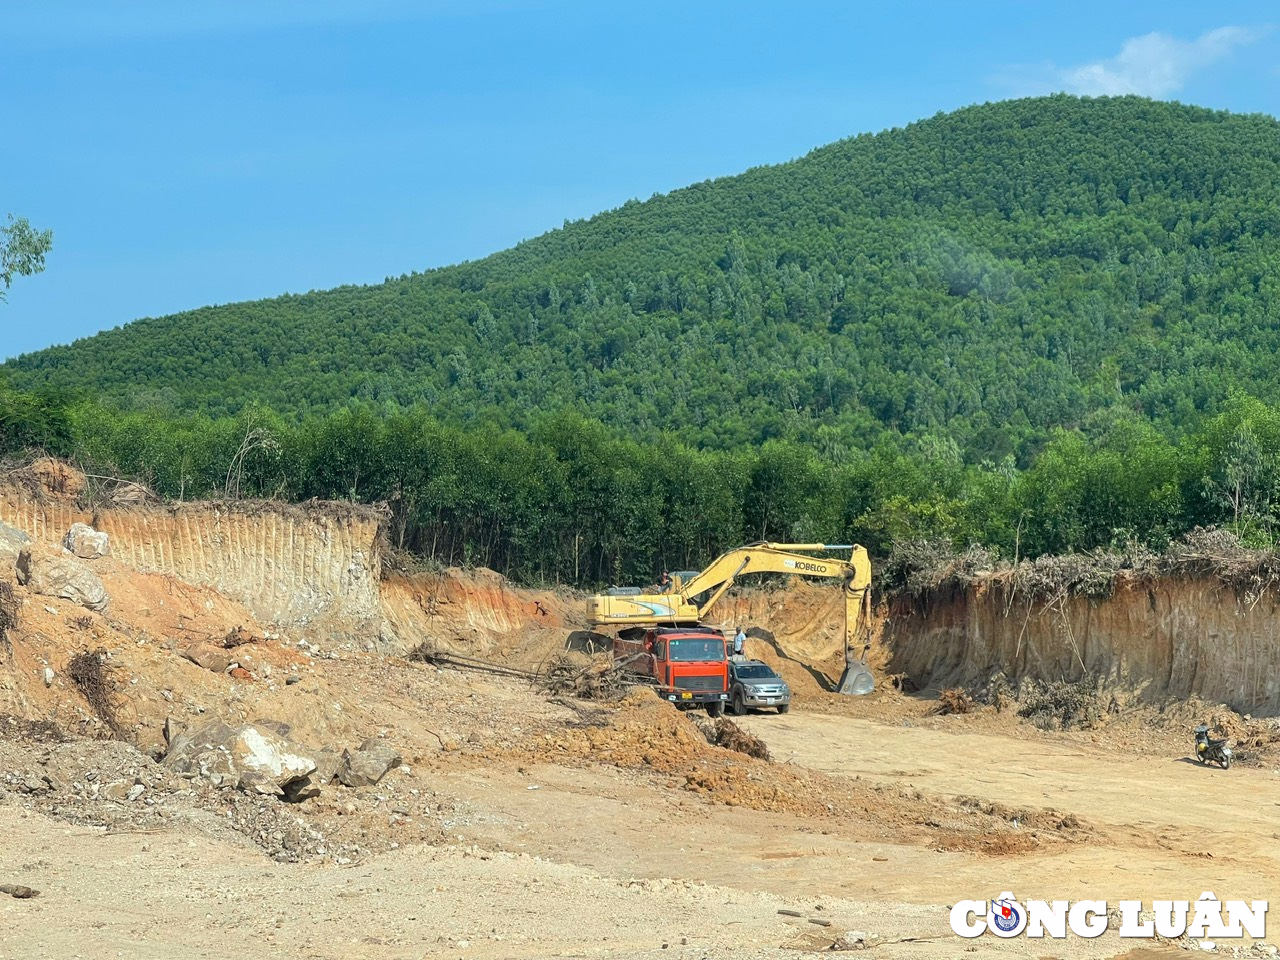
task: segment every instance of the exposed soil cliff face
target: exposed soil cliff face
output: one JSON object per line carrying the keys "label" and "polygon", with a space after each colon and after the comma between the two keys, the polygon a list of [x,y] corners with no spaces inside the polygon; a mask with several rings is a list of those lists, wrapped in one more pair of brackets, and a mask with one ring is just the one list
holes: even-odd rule
{"label": "exposed soil cliff face", "polygon": [[585,603],[567,593],[517,587],[494,571],[482,568],[470,571],[451,568],[441,572],[409,575],[390,574],[381,582],[386,652],[404,654],[421,644],[474,657],[499,659],[533,668],[564,646],[570,631],[585,628]]}
{"label": "exposed soil cliff face", "polygon": [[1108,599],[1065,598],[1056,602],[1026,601],[1015,595],[1010,581],[994,575],[964,588],[939,591],[923,599],[900,597],[891,601],[884,638],[891,651],[890,671],[905,673],[917,682],[940,686],[981,682],[1000,669],[1014,679],[1069,680],[1096,676],[1108,687],[1131,691],[1147,699],[1196,696],[1260,716],[1280,715],[1280,599],[1271,590],[1258,597],[1241,595],[1215,578],[1117,579],[1113,595]]}
{"label": "exposed soil cliff face", "polygon": [[88,512],[75,499],[55,490],[36,490],[10,485],[0,487],[0,520],[41,541],[58,542],[74,522],[84,522],[110,535],[112,558],[143,573],[166,574],[193,585],[209,587],[244,604],[261,622],[283,628],[306,627],[311,633],[376,637],[381,623],[379,517],[371,510],[344,504],[298,505],[200,502],[187,504],[111,506]]}
{"label": "exposed soil cliff face", "polygon": [[[0,520],[45,543],[57,543],[74,522],[85,522],[111,535],[111,558],[98,562],[99,573],[131,569],[190,585],[240,607],[238,618],[317,639],[371,645],[400,655],[421,644],[535,668],[584,628],[582,597],[573,593],[515,587],[493,571],[383,574],[377,513],[347,504],[286,505],[245,503],[133,504],[86,510],[79,504],[84,480],[65,468],[49,468],[24,484],[0,485]],[[998,669],[1014,680],[1100,678],[1109,688],[1130,691],[1148,699],[1196,696],[1261,716],[1280,715],[1280,599],[1273,590],[1245,596],[1213,576],[1119,577],[1110,599],[1027,600],[1008,577],[992,574],[961,588],[936,591],[922,600],[899,595],[872,625],[872,665],[935,686],[982,683]],[[716,607],[714,620],[728,631],[741,624],[749,630],[748,654],[771,662],[802,693],[826,690],[843,668],[843,612],[839,590],[830,584],[796,580],[786,587],[734,590]],[[106,586],[124,601],[128,578],[122,574]]]}

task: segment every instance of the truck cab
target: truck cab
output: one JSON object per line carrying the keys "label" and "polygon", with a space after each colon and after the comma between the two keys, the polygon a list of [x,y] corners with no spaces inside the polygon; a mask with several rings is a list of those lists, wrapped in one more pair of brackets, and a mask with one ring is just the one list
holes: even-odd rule
{"label": "truck cab", "polygon": [[711,716],[720,716],[729,698],[728,661],[725,636],[719,629],[701,626],[636,628],[620,631],[614,643],[614,658],[627,663],[627,669],[654,679],[659,695],[679,708],[704,707]]}

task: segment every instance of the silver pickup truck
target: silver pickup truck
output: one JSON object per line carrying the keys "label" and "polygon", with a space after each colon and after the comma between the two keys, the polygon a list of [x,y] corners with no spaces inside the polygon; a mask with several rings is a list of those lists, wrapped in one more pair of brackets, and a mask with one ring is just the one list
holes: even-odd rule
{"label": "silver pickup truck", "polygon": [[744,715],[749,708],[776,707],[779,713],[788,713],[790,706],[791,692],[785,681],[766,664],[760,661],[731,658],[729,663],[730,707],[735,715]]}

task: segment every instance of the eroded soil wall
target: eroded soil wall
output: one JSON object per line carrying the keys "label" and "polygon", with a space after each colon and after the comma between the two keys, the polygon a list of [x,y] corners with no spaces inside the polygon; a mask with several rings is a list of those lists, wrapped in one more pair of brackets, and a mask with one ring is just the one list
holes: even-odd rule
{"label": "eroded soil wall", "polygon": [[1018,597],[1009,580],[993,577],[960,589],[936,591],[925,598],[898,597],[891,601],[884,636],[891,652],[890,671],[905,673],[916,682],[937,687],[980,683],[1000,669],[1013,679],[1074,680],[1093,675],[1109,686],[1151,698],[1196,696],[1260,716],[1280,715],[1280,599],[1270,590],[1259,597],[1240,594],[1215,578],[1119,579],[1110,599],[1065,598],[1055,602],[1028,601]]}
{"label": "eroded soil wall", "polygon": [[376,636],[381,620],[379,522],[374,512],[335,504],[300,505],[200,502],[187,504],[106,507],[92,512],[80,508],[73,498],[35,495],[19,486],[0,489],[0,519],[35,539],[57,543],[74,522],[85,522],[110,535],[113,558],[142,572],[166,574],[195,585],[207,586],[246,605],[262,622],[282,627],[307,627],[326,632]]}

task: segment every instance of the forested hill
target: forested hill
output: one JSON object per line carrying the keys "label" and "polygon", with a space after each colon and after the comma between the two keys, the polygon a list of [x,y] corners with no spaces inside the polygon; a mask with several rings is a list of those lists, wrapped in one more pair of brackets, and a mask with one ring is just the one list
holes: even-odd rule
{"label": "forested hill", "polygon": [[1028,455],[1054,425],[1075,426],[1100,407],[1139,409],[1172,431],[1219,407],[1233,390],[1280,400],[1280,123],[1267,116],[1244,116],[1134,98],[1081,99],[1056,96],[977,106],[822,148],[797,161],[693,186],[576,222],[486,259],[366,286],[203,309],[134,324],[15,360],[4,368],[14,385],[88,387],[136,408],[173,406],[227,414],[253,400],[285,413],[313,412],[358,401],[428,406],[438,419],[526,425],[542,412],[568,407],[643,436],[673,430],[692,445],[731,448],[780,435],[807,442],[834,459],[889,434],[953,436],[972,460]]}

